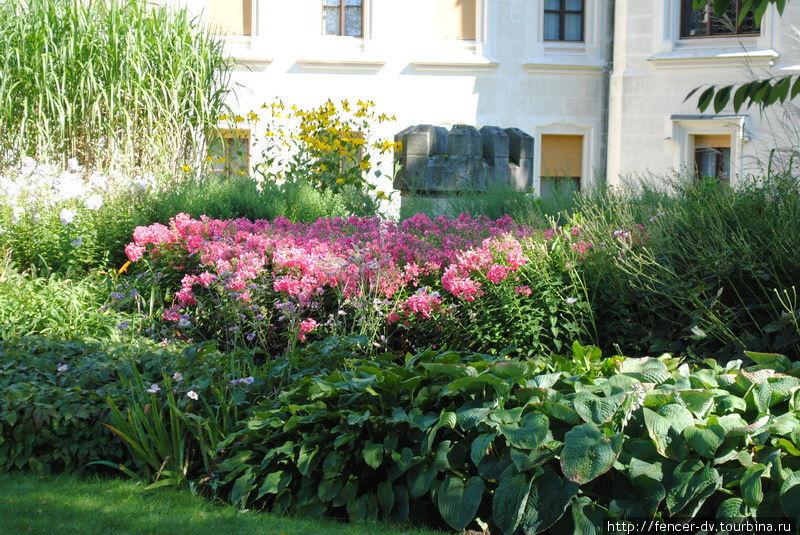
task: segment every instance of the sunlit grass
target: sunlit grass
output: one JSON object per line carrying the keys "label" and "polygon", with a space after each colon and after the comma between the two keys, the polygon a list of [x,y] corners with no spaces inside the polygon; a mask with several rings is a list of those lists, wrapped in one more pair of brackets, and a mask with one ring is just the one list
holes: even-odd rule
{"label": "sunlit grass", "polygon": [[17,473],[0,476],[0,533],[17,534],[76,534],[85,535],[114,533],[137,534],[219,534],[236,535],[240,534],[345,535],[369,534],[392,535],[435,535],[435,532],[385,524],[348,524],[308,519],[298,519],[257,512],[240,512],[230,506],[218,506],[199,496],[195,496],[186,491],[167,489],[144,490],[133,482],[115,479],[79,478],[72,476],[37,476]]}

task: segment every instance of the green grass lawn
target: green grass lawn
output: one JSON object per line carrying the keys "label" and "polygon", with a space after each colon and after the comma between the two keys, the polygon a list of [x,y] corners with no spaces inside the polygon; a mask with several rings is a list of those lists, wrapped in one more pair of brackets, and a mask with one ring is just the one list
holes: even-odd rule
{"label": "green grass lawn", "polygon": [[114,479],[80,478],[65,475],[55,476],[43,476],[14,473],[0,476],[0,533],[5,534],[154,534],[223,534],[227,535],[242,534],[332,535],[381,534],[434,535],[438,532],[381,524],[350,524],[276,516],[268,513],[240,512],[233,507],[216,505],[187,491],[168,489],[145,491],[134,482]]}

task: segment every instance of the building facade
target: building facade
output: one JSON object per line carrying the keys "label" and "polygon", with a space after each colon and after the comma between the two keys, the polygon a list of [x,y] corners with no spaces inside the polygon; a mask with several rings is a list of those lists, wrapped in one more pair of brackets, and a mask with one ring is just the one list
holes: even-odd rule
{"label": "building facade", "polygon": [[[690,90],[707,83],[724,84],[799,72],[800,65],[792,61],[795,25],[800,26],[800,5],[789,2],[782,17],[771,7],[759,27],[747,18],[739,24],[736,2],[730,15],[722,18],[689,9],[690,0],[347,0],[181,0],[217,32],[225,35],[227,49],[237,61],[235,109],[248,111],[276,98],[298,106],[316,106],[326,99],[373,100],[378,110],[396,116],[398,121],[381,126],[375,133],[388,138],[412,124],[495,126],[520,129],[534,137],[534,191],[544,195],[558,188],[588,188],[599,176],[618,186],[627,179],[689,169],[734,182],[757,168],[772,147],[792,140],[775,141],[779,117],[762,116],[758,111],[698,113],[695,98],[683,101]],[[383,173],[391,175],[391,160],[383,162]]]}

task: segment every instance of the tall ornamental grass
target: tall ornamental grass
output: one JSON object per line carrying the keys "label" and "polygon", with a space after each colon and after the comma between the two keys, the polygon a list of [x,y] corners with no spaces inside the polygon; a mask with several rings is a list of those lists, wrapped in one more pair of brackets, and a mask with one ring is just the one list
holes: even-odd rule
{"label": "tall ornamental grass", "polygon": [[203,134],[216,123],[228,94],[231,63],[224,55],[222,44],[181,8],[152,5],[144,0],[25,0],[0,2],[0,165],[17,162],[24,154],[42,161],[65,162],[68,157],[76,157],[91,168],[134,167],[174,170],[182,165],[199,166],[204,157]]}

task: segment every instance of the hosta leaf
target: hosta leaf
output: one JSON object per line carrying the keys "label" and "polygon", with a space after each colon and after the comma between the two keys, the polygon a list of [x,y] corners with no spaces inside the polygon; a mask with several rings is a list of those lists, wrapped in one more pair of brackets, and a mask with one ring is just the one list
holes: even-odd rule
{"label": "hosta leaf", "polygon": [[327,502],[333,500],[338,495],[342,488],[344,483],[341,478],[336,478],[332,479],[323,479],[319,484],[317,488],[317,497],[323,502]]}
{"label": "hosta leaf", "polygon": [[592,424],[586,423],[572,429],[566,433],[561,455],[561,467],[567,478],[579,484],[584,484],[609,470],[612,466],[621,450],[623,440],[620,435],[608,437]]}
{"label": "hosta leaf", "polygon": [[685,438],[688,446],[704,457],[713,459],[715,453],[724,440],[725,436],[725,430],[719,424],[712,424],[706,428],[694,426],[686,427],[683,432]]}
{"label": "hosta leaf", "polygon": [[782,372],[792,367],[792,363],[790,359],[784,355],[775,353],[765,353],[745,351],[744,354],[759,365],[774,370],[778,372]]}
{"label": "hosta leaf", "polygon": [[474,518],[482,499],[485,487],[483,480],[477,476],[471,477],[465,485],[460,477],[448,476],[437,491],[437,505],[442,518],[455,530],[462,531]]}
{"label": "hosta leaf", "polygon": [[761,479],[769,467],[759,463],[747,469],[740,481],[740,486],[743,499],[746,504],[751,507],[757,507],[763,499],[763,492]]}
{"label": "hosta leaf", "polygon": [[735,498],[730,498],[722,502],[717,509],[716,518],[726,522],[732,522],[741,521],[749,516],[749,511],[743,499],[734,497]]}
{"label": "hosta leaf", "polygon": [[561,518],[572,500],[577,494],[579,488],[577,484],[562,477],[548,466],[544,466],[541,475],[533,480],[523,514],[522,526],[524,534],[529,535],[541,533],[547,530]]}
{"label": "hosta leaf", "polygon": [[574,399],[573,403],[575,410],[585,422],[599,425],[610,420],[625,400],[627,394],[621,393],[606,397],[601,397],[585,391],[577,394]]}
{"label": "hosta leaf", "polygon": [[525,451],[512,448],[510,454],[511,459],[515,466],[519,472],[526,472],[549,461],[556,456],[556,451],[546,447],[530,451]]}
{"label": "hosta leaf", "polygon": [[677,399],[698,418],[706,418],[714,407],[714,395],[710,392],[706,390],[687,390],[677,392]]}
{"label": "hosta leaf", "polygon": [[800,472],[794,472],[787,478],[783,482],[780,489],[780,501],[785,515],[790,518],[800,518]]}
{"label": "hosta leaf", "polygon": [[541,445],[547,435],[549,428],[549,419],[543,414],[535,412],[524,415],[520,422],[520,427],[505,425],[500,425],[499,430],[506,438],[511,446],[523,449],[536,449]]}
{"label": "hosta leaf", "polygon": [[465,430],[469,430],[486,420],[491,410],[489,406],[484,406],[481,402],[471,401],[466,403],[456,410],[457,422],[460,427]]}
{"label": "hosta leaf", "polygon": [[507,396],[511,389],[511,385],[504,379],[490,374],[484,373],[477,376],[471,377],[465,377],[454,380],[445,387],[445,391],[467,393],[480,393],[490,386],[493,388],[498,396],[503,397]]}
{"label": "hosta leaf", "polygon": [[472,442],[471,446],[470,457],[473,463],[477,466],[487,453],[487,451],[497,435],[493,433],[491,434],[481,434]]}
{"label": "hosta leaf", "polygon": [[692,517],[702,505],[708,497],[712,495],[721,484],[721,478],[715,469],[697,459],[688,459],[677,466],[672,475],[672,485],[666,495],[666,504],[671,516],[682,512],[681,516]]}
{"label": "hosta leaf", "polygon": [[682,434],[683,429],[694,424],[694,419],[688,409],[679,404],[668,404],[659,408],[658,413],[645,407],[643,411],[645,423],[649,434],[661,455],[680,461],[686,454],[686,446]]}
{"label": "hosta leaf", "polygon": [[530,373],[532,365],[524,361],[501,361],[492,366],[489,371],[492,373],[501,377],[506,377],[518,381],[532,374]]}
{"label": "hosta leaf", "polygon": [[395,496],[391,482],[385,481],[378,485],[377,490],[377,500],[384,516],[387,517],[394,506],[395,500]]}
{"label": "hosta leaf", "polygon": [[494,494],[492,514],[495,522],[504,535],[509,535],[516,530],[522,518],[532,481],[528,474],[516,473],[516,469],[510,468],[503,476]]}
{"label": "hosta leaf", "polygon": [[604,508],[594,503],[587,496],[582,496],[573,502],[571,509],[573,521],[575,529],[574,533],[584,535],[600,535],[606,533],[606,524],[609,517],[608,511]]}
{"label": "hosta leaf", "polygon": [[394,503],[391,512],[391,518],[396,521],[404,523],[408,521],[409,511],[409,494],[408,489],[404,486],[401,485],[394,488]]}
{"label": "hosta leaf", "polygon": [[438,471],[435,467],[423,464],[412,467],[408,472],[407,481],[411,498],[417,498],[422,496],[428,492],[433,481]]}
{"label": "hosta leaf", "polygon": [[383,457],[383,445],[379,443],[375,443],[368,441],[366,441],[363,447],[363,458],[367,465],[374,469],[378,468],[381,465]]}
{"label": "hosta leaf", "polygon": [[257,498],[261,498],[264,494],[276,494],[286,488],[291,481],[292,477],[291,473],[282,471],[276,471],[268,474],[265,478],[259,490]]}

